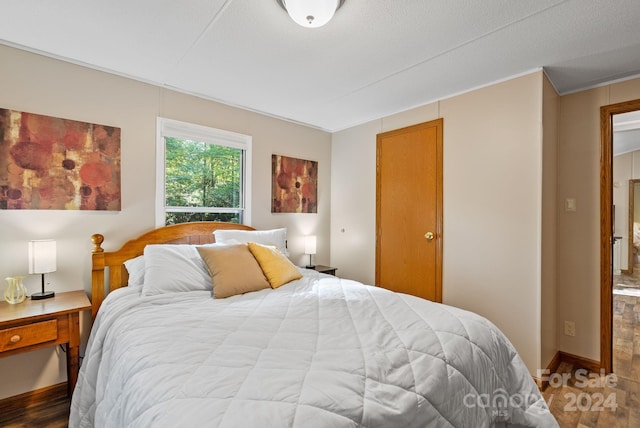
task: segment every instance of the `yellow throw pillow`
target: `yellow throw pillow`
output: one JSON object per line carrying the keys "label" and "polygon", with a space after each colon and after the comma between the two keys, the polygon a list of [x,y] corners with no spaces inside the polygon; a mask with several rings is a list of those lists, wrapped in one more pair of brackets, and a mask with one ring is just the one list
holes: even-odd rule
{"label": "yellow throw pillow", "polygon": [[252,255],[247,246],[243,244],[237,245],[203,246],[196,248],[204,261],[210,273],[213,287],[213,293],[215,298],[223,298],[271,287],[256,260]]}
{"label": "yellow throw pillow", "polygon": [[275,247],[267,246],[251,242],[247,244],[250,251],[256,259],[272,288],[277,288],[293,280],[303,277],[292,262],[282,253]]}

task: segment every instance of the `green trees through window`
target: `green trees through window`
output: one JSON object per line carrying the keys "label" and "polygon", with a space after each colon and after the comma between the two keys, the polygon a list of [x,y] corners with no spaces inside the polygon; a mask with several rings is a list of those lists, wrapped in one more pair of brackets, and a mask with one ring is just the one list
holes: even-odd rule
{"label": "green trees through window", "polygon": [[242,223],[243,204],[242,199],[242,184],[243,150],[236,148],[196,141],[165,136],[165,200],[166,224],[171,224],[195,221],[220,221]]}

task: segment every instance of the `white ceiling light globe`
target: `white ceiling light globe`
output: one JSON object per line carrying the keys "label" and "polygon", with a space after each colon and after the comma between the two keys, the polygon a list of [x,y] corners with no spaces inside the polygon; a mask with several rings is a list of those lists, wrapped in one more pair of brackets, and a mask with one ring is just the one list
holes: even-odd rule
{"label": "white ceiling light globe", "polygon": [[282,0],[289,15],[295,22],[304,27],[309,28],[315,28],[323,26],[330,21],[339,5],[339,0]]}

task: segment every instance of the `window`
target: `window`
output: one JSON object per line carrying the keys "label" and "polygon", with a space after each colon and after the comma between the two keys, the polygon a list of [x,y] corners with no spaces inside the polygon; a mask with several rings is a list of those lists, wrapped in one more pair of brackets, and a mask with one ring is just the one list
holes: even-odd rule
{"label": "window", "polygon": [[196,221],[219,221],[250,224],[250,168],[246,167],[251,164],[251,137],[231,132],[158,117],[156,222],[157,226]]}

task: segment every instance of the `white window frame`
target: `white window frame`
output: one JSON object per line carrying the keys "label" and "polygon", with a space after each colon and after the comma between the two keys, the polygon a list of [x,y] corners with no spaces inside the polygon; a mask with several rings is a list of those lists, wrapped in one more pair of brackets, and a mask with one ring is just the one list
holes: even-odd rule
{"label": "white window frame", "polygon": [[[156,227],[164,226],[166,218],[165,171],[165,137],[171,137],[194,141],[198,141],[223,146],[244,150],[242,169],[242,182],[240,200],[242,213],[242,224],[251,225],[251,177],[252,155],[252,137],[250,136],[233,132],[166,118],[157,117],[156,171],[156,202],[155,219]],[[193,211],[208,211],[205,209],[194,207]],[[237,211],[236,207],[230,211]]]}

